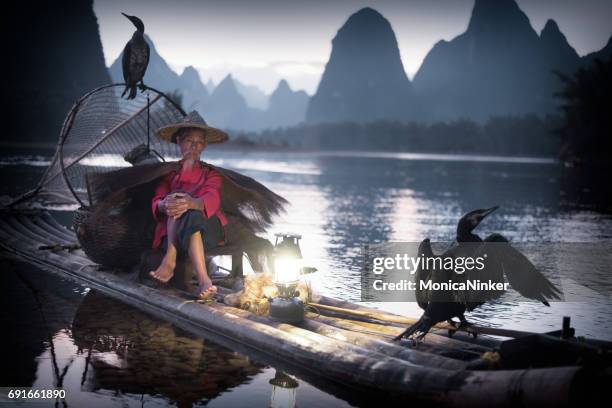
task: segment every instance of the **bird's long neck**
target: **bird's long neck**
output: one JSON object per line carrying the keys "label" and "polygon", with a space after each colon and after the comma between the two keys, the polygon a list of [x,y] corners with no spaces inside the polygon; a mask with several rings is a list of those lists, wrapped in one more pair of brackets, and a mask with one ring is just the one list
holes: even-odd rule
{"label": "bird's long neck", "polygon": [[471,231],[457,231],[457,242],[482,242],[482,239]]}

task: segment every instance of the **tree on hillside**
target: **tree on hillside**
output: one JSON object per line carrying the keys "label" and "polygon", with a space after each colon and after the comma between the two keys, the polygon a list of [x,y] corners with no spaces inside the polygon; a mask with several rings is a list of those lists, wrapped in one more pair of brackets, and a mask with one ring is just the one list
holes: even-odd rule
{"label": "tree on hillside", "polygon": [[561,158],[566,161],[596,165],[607,163],[612,155],[612,57],[605,61],[597,59],[590,67],[580,69],[572,77],[557,73],[565,85],[563,90],[556,95],[562,102],[561,107],[564,117],[563,123],[559,131],[562,139]]}

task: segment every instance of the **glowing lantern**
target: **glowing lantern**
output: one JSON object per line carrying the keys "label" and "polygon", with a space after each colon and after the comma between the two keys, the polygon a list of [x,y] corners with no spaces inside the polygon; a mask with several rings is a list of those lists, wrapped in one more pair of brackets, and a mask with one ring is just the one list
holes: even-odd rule
{"label": "glowing lantern", "polygon": [[270,303],[270,316],[281,321],[289,323],[294,323],[302,321],[304,317],[304,303],[297,297],[300,293],[296,290],[302,270],[302,256],[299,244],[300,235],[288,233],[276,234],[276,240],[274,252],[274,280],[279,292],[278,296],[272,299]]}

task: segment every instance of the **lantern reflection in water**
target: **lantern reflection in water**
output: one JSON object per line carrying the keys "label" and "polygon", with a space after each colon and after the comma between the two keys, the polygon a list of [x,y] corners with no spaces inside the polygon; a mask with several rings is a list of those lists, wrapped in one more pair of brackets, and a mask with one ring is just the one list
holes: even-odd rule
{"label": "lantern reflection in water", "polygon": [[280,371],[276,371],[275,377],[268,382],[273,386],[272,391],[270,405],[271,408],[294,408],[296,405],[296,396],[299,383],[294,379],[288,375]]}

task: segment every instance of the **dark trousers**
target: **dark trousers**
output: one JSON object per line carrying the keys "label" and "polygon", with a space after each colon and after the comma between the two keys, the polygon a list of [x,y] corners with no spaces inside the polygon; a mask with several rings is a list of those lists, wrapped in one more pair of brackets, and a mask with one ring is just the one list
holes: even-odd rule
{"label": "dark trousers", "polygon": [[[190,238],[193,233],[197,231],[201,231],[203,239],[205,251],[215,248],[224,237],[223,229],[219,219],[215,216],[206,219],[201,211],[193,210],[189,210],[176,221],[177,264],[174,275],[170,282],[173,285],[183,290],[189,290],[192,279],[191,268],[188,268],[189,260],[187,254]],[[146,252],[141,260],[140,271],[140,275],[141,281],[151,281],[148,274],[150,270],[154,270],[159,266],[167,249],[167,237],[164,237],[160,246],[157,250]]]}
{"label": "dark trousers", "polygon": [[[215,214],[209,218],[205,218],[202,211],[194,210],[188,210],[175,222],[176,240],[177,252],[188,252],[190,239],[193,234],[198,231],[202,233],[205,251],[217,247],[219,243],[223,238],[223,229],[220,221]],[[163,238],[162,245],[164,252],[167,248],[167,236]]]}

